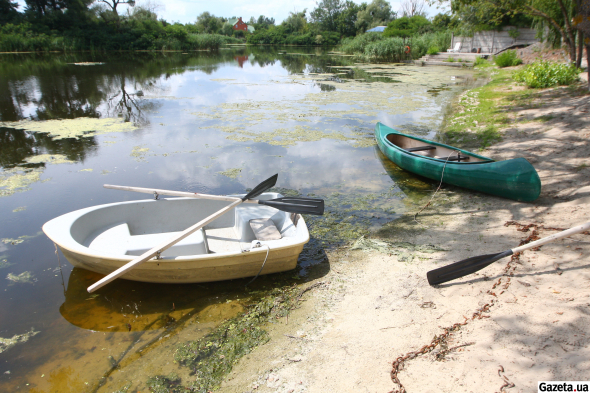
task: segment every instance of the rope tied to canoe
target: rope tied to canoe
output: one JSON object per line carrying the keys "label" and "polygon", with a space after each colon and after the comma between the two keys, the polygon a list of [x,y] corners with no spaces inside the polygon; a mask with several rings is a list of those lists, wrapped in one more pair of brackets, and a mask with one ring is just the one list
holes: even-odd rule
{"label": "rope tied to canoe", "polygon": [[460,156],[460,151],[458,150],[454,150],[446,159],[442,170],[440,182],[437,188],[432,196],[426,205],[423,206],[414,216],[414,220],[417,224],[421,224],[416,220],[417,216],[429,206],[432,202],[437,193],[440,189],[443,183],[444,173],[447,164],[454,154],[456,153],[459,158]]}

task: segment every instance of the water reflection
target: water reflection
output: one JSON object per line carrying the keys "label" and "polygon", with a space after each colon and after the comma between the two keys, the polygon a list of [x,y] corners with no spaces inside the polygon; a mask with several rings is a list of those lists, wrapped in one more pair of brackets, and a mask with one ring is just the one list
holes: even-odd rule
{"label": "water reflection", "polygon": [[27,159],[36,155],[45,154],[64,155],[68,160],[75,161],[84,161],[88,155],[97,151],[97,144],[94,137],[88,137],[76,139],[71,138],[65,139],[55,140],[47,134],[43,133],[35,133],[22,130],[0,127],[0,166],[4,168],[12,168],[16,166],[20,166],[28,168],[40,167],[44,167],[45,163],[28,163]]}
{"label": "water reflection", "polygon": [[[84,329],[105,332],[124,332],[154,330],[169,327],[186,317],[195,316],[202,322],[229,318],[243,310],[242,303],[230,299],[239,299],[246,303],[250,297],[244,289],[242,280],[209,284],[157,285],[125,280],[116,281],[102,294],[88,294],[87,287],[99,280],[102,275],[78,268],[74,268],[69,277],[64,302],[59,309],[61,315],[70,323]],[[218,299],[221,293],[223,302]]]}

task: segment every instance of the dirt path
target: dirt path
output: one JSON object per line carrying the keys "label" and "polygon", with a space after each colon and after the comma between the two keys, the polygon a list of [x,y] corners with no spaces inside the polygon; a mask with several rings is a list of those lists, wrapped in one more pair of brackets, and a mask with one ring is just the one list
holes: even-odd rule
{"label": "dirt path", "polygon": [[[537,251],[526,251],[518,257],[506,258],[473,275],[436,287],[428,286],[426,272],[438,266],[472,256],[498,252],[518,246],[524,239],[547,236],[556,232],[553,228],[567,228],[590,220],[590,101],[587,96],[574,97],[566,87],[543,91],[517,106],[505,108],[515,123],[504,135],[504,141],[482,153],[500,160],[524,155],[536,168],[543,182],[542,196],[533,203],[521,203],[450,188],[438,193],[434,205],[419,216],[417,225],[409,215],[384,227],[373,236],[389,243],[364,242],[364,250],[343,249],[329,255],[329,271],[305,297],[301,307],[286,320],[278,320],[271,330],[272,340],[241,360],[223,384],[221,392],[385,392],[401,390],[391,379],[392,362],[407,353],[425,348],[424,353],[401,363],[397,376],[407,392],[532,392],[542,380],[588,380],[590,373],[590,241],[590,234],[581,234],[546,245]],[[432,253],[413,250],[409,254],[391,242],[408,242],[446,250]],[[432,341],[434,336],[443,334],[442,339]]]}

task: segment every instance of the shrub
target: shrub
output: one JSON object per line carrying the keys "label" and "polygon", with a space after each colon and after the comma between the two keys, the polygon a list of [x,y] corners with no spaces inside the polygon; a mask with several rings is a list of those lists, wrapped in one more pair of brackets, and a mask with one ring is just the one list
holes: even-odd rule
{"label": "shrub", "polygon": [[500,67],[505,67],[514,66],[522,64],[522,59],[518,58],[515,50],[507,50],[499,55],[494,57],[494,62]]}
{"label": "shrub", "polygon": [[435,55],[439,53],[439,48],[436,46],[432,46],[428,48],[427,53],[429,55]]}
{"label": "shrub", "polygon": [[476,66],[487,64],[487,60],[486,60],[482,57],[477,57],[474,63],[475,67]]}
{"label": "shrub", "polygon": [[578,74],[581,70],[577,68],[572,64],[558,63],[540,60],[531,64],[513,74],[514,80],[525,83],[528,87],[535,88],[544,88],[559,85],[568,85],[577,80]]}

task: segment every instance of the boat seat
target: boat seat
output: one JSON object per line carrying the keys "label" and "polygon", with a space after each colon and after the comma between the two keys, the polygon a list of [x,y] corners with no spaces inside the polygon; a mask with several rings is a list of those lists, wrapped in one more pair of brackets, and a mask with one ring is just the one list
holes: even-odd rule
{"label": "boat seat", "polygon": [[409,152],[420,151],[431,150],[435,150],[436,148],[437,147],[433,146],[425,145],[427,146],[423,146],[413,147],[405,149],[405,150]]}
{"label": "boat seat", "polygon": [[[127,222],[110,227],[101,233],[92,240],[88,247],[94,250],[106,252],[110,254],[139,256],[161,243],[165,242],[181,232],[172,232],[138,235],[131,236]],[[208,254],[208,247],[203,229],[200,229],[166,250],[160,256],[167,257]]]}
{"label": "boat seat", "polygon": [[456,156],[458,155],[453,155],[451,156],[443,157],[435,156],[436,160],[437,159],[448,161],[459,161],[464,160],[466,161],[470,159],[470,158],[471,157],[462,155]]}

